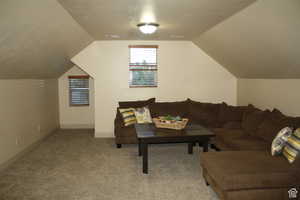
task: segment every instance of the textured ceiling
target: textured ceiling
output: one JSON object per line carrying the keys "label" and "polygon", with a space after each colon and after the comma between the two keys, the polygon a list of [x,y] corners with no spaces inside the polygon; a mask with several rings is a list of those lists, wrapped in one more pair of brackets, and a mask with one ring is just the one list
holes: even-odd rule
{"label": "textured ceiling", "polygon": [[93,41],[93,39],[69,14],[56,0],[0,0],[0,78],[50,78],[57,77],[62,73],[72,66],[70,59],[72,57]]}
{"label": "textured ceiling", "polygon": [[[80,0],[58,0],[81,26],[91,34],[96,40],[127,39],[134,40],[139,39],[148,40],[146,39],[165,40],[190,40],[204,32],[255,1],[255,0],[194,0],[90,0],[86,1]],[[160,24],[158,32],[152,35],[142,35],[138,30],[136,26],[139,22],[150,22],[151,20]],[[119,36],[121,38],[115,38]]]}
{"label": "textured ceiling", "polygon": [[259,0],[242,11],[224,21],[198,37],[194,42],[196,44],[236,76],[240,78],[300,78],[300,0]]}
{"label": "textured ceiling", "polygon": [[[198,0],[90,0],[86,1],[80,0],[0,0],[0,78],[56,78],[72,66],[70,59],[94,40],[128,39],[133,40],[191,40],[218,62],[225,67],[238,78],[300,78],[300,0],[294,0]],[[160,23],[160,28],[156,34],[148,36],[140,34],[135,25],[144,21],[152,21]]]}

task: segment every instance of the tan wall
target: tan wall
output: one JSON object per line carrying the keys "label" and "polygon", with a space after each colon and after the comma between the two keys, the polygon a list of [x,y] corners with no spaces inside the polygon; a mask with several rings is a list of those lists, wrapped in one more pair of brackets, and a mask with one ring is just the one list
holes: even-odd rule
{"label": "tan wall", "polygon": [[94,82],[92,78],[91,78],[89,82],[90,88],[90,105],[88,106],[84,106],[80,107],[76,106],[75,107],[70,106],[69,101],[69,87],[68,76],[73,75],[87,75],[86,73],[79,68],[75,66],[72,68],[64,74],[59,78],[59,105],[60,123],[60,127],[63,128],[94,128],[94,113],[95,115],[94,106]]}
{"label": "tan wall", "polygon": [[[100,41],[93,43],[72,59],[73,62],[94,77],[95,83],[95,121],[96,137],[108,137],[113,136],[113,123],[118,101],[129,100],[146,99],[152,97],[156,97],[158,101],[167,101],[184,100],[189,97],[196,100],[211,102],[219,102],[224,101],[234,105],[236,104],[236,78],[217,63],[191,42],[183,41],[179,42],[163,41]],[[129,58],[128,44],[155,44],[159,45],[158,56],[158,88],[129,88],[128,82],[129,76],[128,64]]]}
{"label": "tan wall", "polygon": [[17,154],[48,134],[58,128],[58,85],[56,80],[0,80],[0,149],[0,165],[11,159]]}
{"label": "tan wall", "polygon": [[300,108],[299,104],[300,100],[300,95],[299,91],[300,79],[238,79],[238,105],[245,105],[251,103],[256,106],[262,109],[266,109],[266,108],[270,109],[277,108],[285,114],[293,116],[300,116]]}

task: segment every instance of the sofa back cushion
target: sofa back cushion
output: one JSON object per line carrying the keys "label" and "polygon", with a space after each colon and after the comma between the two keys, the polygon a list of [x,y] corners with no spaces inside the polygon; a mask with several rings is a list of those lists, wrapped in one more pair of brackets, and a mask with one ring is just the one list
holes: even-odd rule
{"label": "sofa back cushion", "polygon": [[288,125],[288,126],[293,128],[294,129],[300,128],[300,117],[287,117]]}
{"label": "sofa back cushion", "polygon": [[260,125],[255,133],[256,136],[270,143],[271,143],[276,136],[277,133],[282,129],[288,125],[287,117],[282,114],[281,112],[276,109],[274,109],[274,110],[266,115],[265,115],[264,119]]}
{"label": "sofa back cushion", "polygon": [[218,116],[221,104],[206,103],[198,102],[188,99],[189,105],[189,117],[191,122],[198,123],[205,126],[210,127],[220,127],[219,121],[218,120]]}
{"label": "sofa back cushion", "polygon": [[164,116],[169,115],[174,116],[187,117],[188,113],[188,102],[186,101],[182,101],[178,102],[156,102],[149,105],[150,112],[152,117]]}
{"label": "sofa back cushion", "polygon": [[246,133],[250,135],[255,136],[256,131],[257,129],[264,119],[265,115],[266,115],[271,112],[268,110],[263,111],[258,109],[257,109],[250,112],[245,112],[242,123],[242,128]]}
{"label": "sofa back cushion", "polygon": [[252,109],[253,106],[252,105],[244,106],[233,106],[227,105],[227,104],[223,102],[220,106],[220,110],[219,112],[218,119],[221,124],[225,124],[227,122],[241,122],[243,118],[244,113],[248,110]]}
{"label": "sofa back cushion", "polygon": [[135,101],[127,101],[119,102],[119,108],[138,108],[147,106],[155,102],[155,98],[151,98],[147,100]]}

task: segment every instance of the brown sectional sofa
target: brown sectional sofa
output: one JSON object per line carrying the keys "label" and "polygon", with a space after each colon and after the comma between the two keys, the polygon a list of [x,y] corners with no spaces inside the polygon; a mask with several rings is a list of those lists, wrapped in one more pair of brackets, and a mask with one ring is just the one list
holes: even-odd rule
{"label": "brown sectional sofa", "polygon": [[208,103],[204,103],[193,101],[189,99],[185,101],[175,102],[155,102],[155,97],[145,101],[137,101],[119,102],[119,105],[114,123],[114,131],[116,140],[115,140],[118,147],[123,144],[132,144],[137,143],[136,135],[133,124],[132,126],[125,127],[123,121],[121,114],[119,112],[119,108],[128,108],[130,107],[135,108],[145,106],[147,105],[149,107],[152,117],[155,117],[163,115],[169,115],[185,117],[189,117],[189,123],[198,123],[210,128],[239,128],[242,120],[244,111],[248,110],[253,108],[253,106],[241,106],[239,107],[229,106],[225,103],[219,104]]}
{"label": "brown sectional sofa", "polygon": [[[120,102],[118,107],[139,107],[148,105],[153,118],[162,115],[179,115],[190,119],[189,123],[196,123],[201,124],[209,128],[215,132],[216,136],[213,142],[220,152],[209,152],[201,154],[201,163],[203,171],[203,175],[208,184],[216,191],[220,198],[225,200],[248,199],[288,199],[288,191],[291,187],[300,186],[300,160],[290,165],[283,156],[272,157],[270,153],[271,146],[271,142],[281,128],[288,126],[295,128],[300,127],[300,117],[289,117],[284,115],[277,109],[263,111],[251,105],[245,106],[230,106],[225,103],[221,103],[217,104],[197,102],[189,99],[181,102],[156,102],[154,98],[145,101],[131,102]],[[119,148],[122,144],[137,143],[136,134],[133,126],[125,127],[119,113],[118,112],[115,121],[115,129],[116,143]]]}

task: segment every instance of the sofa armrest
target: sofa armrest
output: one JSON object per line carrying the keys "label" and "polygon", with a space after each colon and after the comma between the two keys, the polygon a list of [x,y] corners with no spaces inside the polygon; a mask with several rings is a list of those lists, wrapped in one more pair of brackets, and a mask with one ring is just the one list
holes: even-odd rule
{"label": "sofa armrest", "polygon": [[114,122],[114,134],[116,137],[120,137],[121,136],[121,132],[123,131],[121,131],[124,127],[124,126],[123,122],[119,120],[116,118]]}
{"label": "sofa armrest", "polygon": [[115,118],[114,122],[114,126],[118,128],[122,128],[125,127],[123,121],[117,118]]}
{"label": "sofa armrest", "polygon": [[119,136],[120,136],[120,130],[125,127],[122,117],[119,111],[119,108],[117,108],[116,116],[114,122],[114,133],[116,137]]}

